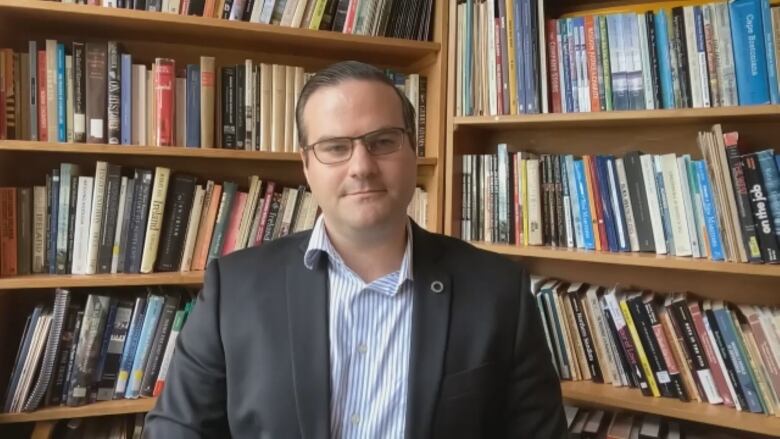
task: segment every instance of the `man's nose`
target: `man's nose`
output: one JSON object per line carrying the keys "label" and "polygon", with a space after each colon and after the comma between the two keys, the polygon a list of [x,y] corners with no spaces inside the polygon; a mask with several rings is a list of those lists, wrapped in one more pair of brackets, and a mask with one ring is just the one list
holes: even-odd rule
{"label": "man's nose", "polygon": [[366,144],[361,140],[356,140],[352,156],[349,162],[350,171],[350,175],[359,177],[373,174],[377,168],[375,157],[369,153]]}

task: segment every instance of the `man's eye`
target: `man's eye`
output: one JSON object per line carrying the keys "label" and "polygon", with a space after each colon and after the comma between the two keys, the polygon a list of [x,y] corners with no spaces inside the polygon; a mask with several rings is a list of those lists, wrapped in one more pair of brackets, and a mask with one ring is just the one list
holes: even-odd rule
{"label": "man's eye", "polygon": [[349,147],[346,143],[326,143],[321,145],[320,149],[324,152],[329,153],[343,153],[348,151]]}

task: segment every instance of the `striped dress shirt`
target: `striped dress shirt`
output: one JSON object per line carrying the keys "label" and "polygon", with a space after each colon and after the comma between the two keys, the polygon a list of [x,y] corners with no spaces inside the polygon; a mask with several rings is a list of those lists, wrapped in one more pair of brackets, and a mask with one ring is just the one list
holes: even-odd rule
{"label": "striped dress shirt", "polygon": [[304,260],[307,269],[314,269],[317,258],[326,255],[328,259],[329,299],[329,326],[331,382],[331,437],[347,439],[358,438],[403,438],[405,432],[413,289],[412,262],[412,229],[407,221],[407,243],[400,269],[367,284],[346,265],[327,237],[322,215],[314,225]]}

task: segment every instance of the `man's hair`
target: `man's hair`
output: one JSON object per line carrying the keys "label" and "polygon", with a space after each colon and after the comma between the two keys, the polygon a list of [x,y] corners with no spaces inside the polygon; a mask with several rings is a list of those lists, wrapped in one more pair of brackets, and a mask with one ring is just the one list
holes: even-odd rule
{"label": "man's hair", "polygon": [[372,65],[357,61],[343,61],[331,65],[318,72],[306,82],[300,93],[295,115],[300,147],[306,146],[307,141],[305,127],[303,123],[303,111],[311,95],[321,88],[332,87],[348,80],[354,80],[375,81],[391,87],[399,98],[401,102],[403,120],[410,141],[410,145],[414,150],[416,146],[415,119],[415,109],[405,94],[401,92],[384,72]]}

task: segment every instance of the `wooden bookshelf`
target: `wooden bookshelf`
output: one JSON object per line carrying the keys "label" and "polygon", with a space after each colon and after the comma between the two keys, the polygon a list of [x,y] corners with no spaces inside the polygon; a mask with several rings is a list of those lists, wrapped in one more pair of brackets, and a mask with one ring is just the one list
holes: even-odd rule
{"label": "wooden bookshelf", "polygon": [[182,273],[177,272],[167,273],[133,274],[105,274],[83,275],[41,274],[0,278],[0,295],[5,290],[20,290],[58,288],[114,287],[153,285],[200,285],[203,281],[204,271],[194,271]]}
{"label": "wooden bookshelf", "polygon": [[625,410],[646,413],[755,433],[776,436],[780,435],[780,418],[768,415],[743,412],[726,406],[695,402],[688,402],[667,398],[644,397],[638,389],[619,388],[606,384],[595,383],[588,381],[566,381],[561,383],[562,394],[567,402],[577,405],[591,406],[616,411]]}
{"label": "wooden bookshelf", "polygon": [[780,265],[734,263],[653,254],[649,253],[619,253],[570,249],[559,247],[537,246],[516,246],[504,244],[482,243],[473,243],[479,248],[511,256],[517,256],[529,258],[552,259],[623,266],[655,268],[671,270],[686,270],[696,272],[701,275],[709,273],[726,273],[753,276],[763,276],[775,278],[780,278]]}
{"label": "wooden bookshelf", "polygon": [[[447,124],[445,156],[444,234],[461,237],[462,190],[462,156],[470,154],[496,153],[496,144],[507,143],[509,151],[527,151],[539,154],[609,154],[619,157],[630,151],[658,154],[690,154],[693,159],[703,158],[697,142],[697,133],[711,130],[713,124],[721,124],[724,132],[739,131],[740,149],[745,153],[778,146],[778,128],[780,121],[780,105],[573,113],[461,116],[457,114],[458,61],[457,13],[450,9],[447,97]],[[669,293],[686,292],[698,297],[741,304],[780,306],[777,284],[780,279],[780,265],[735,263],[641,253],[614,253],[603,251],[589,251],[547,246],[526,246],[473,242],[477,248],[505,255],[523,265],[534,275],[571,282],[584,282],[609,288],[615,286],[631,291],[652,290],[662,297]],[[663,398],[645,397],[637,390],[584,381],[560,383],[565,400],[575,405],[594,406],[612,410],[632,410],[749,432],[780,436],[780,424],[778,417],[741,412],[728,407]],[[639,11],[703,2],[675,0],[648,1],[642,0],[546,0],[544,4],[547,19],[592,13]],[[475,53],[472,62],[476,65],[485,58]],[[482,96],[482,90],[472,87],[473,96]],[[482,74],[472,71],[473,78]]]}
{"label": "wooden bookshelf", "polygon": [[31,422],[76,418],[139,413],[150,411],[154,406],[156,402],[156,398],[141,398],[137,399],[118,400],[98,402],[77,407],[72,407],[62,406],[40,409],[32,412],[20,413],[0,413],[0,424]]}
{"label": "wooden bookshelf", "polygon": [[[0,140],[0,153],[13,151],[20,152],[68,154],[94,156],[100,155],[111,156],[130,156],[163,157],[194,159],[215,159],[220,160],[286,162],[301,163],[300,153],[294,152],[275,152],[236,150],[216,148],[155,147],[157,146],[127,145],[83,144],[13,140]],[[419,157],[417,161],[419,166],[435,166],[437,162],[437,157]]]}
{"label": "wooden bookshelf", "polygon": [[[449,2],[434,2],[433,38],[431,42],[354,35],[200,17],[33,0],[0,0],[0,46],[26,53],[29,40],[36,40],[40,49],[44,40],[54,39],[68,43],[74,41],[117,41],[125,52],[132,54],[133,62],[150,65],[156,57],[174,58],[178,66],[198,62],[200,56],[214,56],[217,68],[241,63],[246,59],[266,63],[302,66],[307,71],[315,71],[334,62],[350,59],[362,61],[406,74],[417,73],[427,77],[425,155],[418,158],[417,184],[428,192],[428,229],[441,232],[443,223],[444,154],[447,40],[446,35]],[[285,186],[295,186],[305,183],[299,154],[235,150],[43,142],[20,140],[1,140],[0,145],[0,186],[30,186],[43,184],[46,173],[65,161],[80,165],[84,176],[93,171],[96,161],[103,160],[120,165],[124,168],[165,166],[176,172],[185,172],[197,177],[200,183],[210,179],[220,182],[235,181],[243,188],[252,174]],[[87,288],[163,285],[197,286],[203,282],[203,272],[99,275],[35,275],[0,278],[0,350],[0,391],[4,391],[14,360],[26,313],[38,303],[51,297],[54,287]],[[76,408],[55,407],[22,414],[0,414],[0,424],[36,422],[37,431],[50,431],[52,420],[113,414],[145,412],[153,407],[154,399],[103,402]],[[6,431],[0,426],[0,437]]]}

